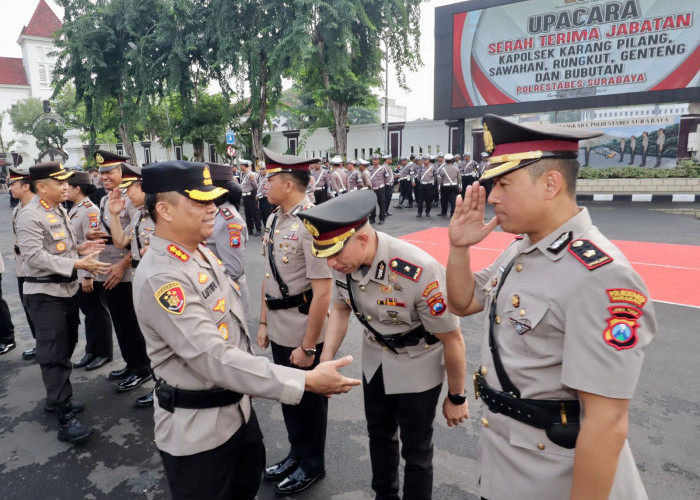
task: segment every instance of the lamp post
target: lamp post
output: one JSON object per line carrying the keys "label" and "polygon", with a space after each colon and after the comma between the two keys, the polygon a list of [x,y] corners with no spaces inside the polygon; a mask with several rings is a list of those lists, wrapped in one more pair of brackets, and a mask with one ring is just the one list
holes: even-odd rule
{"label": "lamp post", "polygon": [[385,46],[385,85],[384,108],[385,133],[384,142],[384,150],[385,154],[389,154],[389,133],[388,110],[388,89],[389,79],[388,75],[389,61],[388,38],[386,32],[385,32],[383,37]]}

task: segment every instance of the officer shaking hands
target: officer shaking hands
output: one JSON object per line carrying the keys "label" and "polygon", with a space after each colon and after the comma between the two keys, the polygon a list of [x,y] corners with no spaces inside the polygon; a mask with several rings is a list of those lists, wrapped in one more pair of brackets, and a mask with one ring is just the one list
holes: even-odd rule
{"label": "officer shaking hands", "polygon": [[320,365],[309,371],[275,365],[265,358],[253,356],[239,292],[228,277],[220,260],[201,243],[212,235],[217,211],[214,200],[228,192],[224,189],[214,186],[208,168],[203,164],[170,160],[143,168],[143,190],[146,194],[145,205],[155,223],[155,233],[136,271],[134,281],[134,303],[139,323],[144,335],[156,382],[155,441],[161,455],[173,498],[253,499],[259,486],[265,461],[264,446],[250,396],[276,399],[288,404],[298,404],[305,390],[327,395],[346,392],[360,382],[342,376],[337,370],[353,361],[350,357]]}
{"label": "officer shaking hands", "polygon": [[466,355],[458,318],[447,311],[445,291],[445,269],[432,257],[414,246],[373,229],[368,222],[376,197],[370,190],[361,190],[329,201],[325,204],[302,211],[299,216],[314,238],[312,250],[316,257],[325,258],[334,275],[336,292],[326,333],[326,341],[321,361],[333,359],[347,332],[351,311],[364,326],[362,357],[364,404],[369,434],[369,446],[372,470],[372,487],[379,499],[399,499],[399,431],[405,465],[403,499],[431,499],[433,486],[432,447],[433,422],[446,371],[449,391],[441,407],[448,426],[457,425],[469,416],[465,393]]}
{"label": "officer shaking hands", "polygon": [[[576,131],[545,125],[519,125],[494,115],[484,116],[484,143],[491,157],[481,179],[494,181],[487,201],[494,206],[495,218],[484,222],[486,191],[477,181],[467,188],[463,201],[460,197],[449,227],[450,252],[446,269],[450,311],[463,316],[486,310],[481,366],[474,376],[476,396],[484,402],[480,448],[480,497],[491,500],[528,499],[645,500],[647,496],[627,442],[628,410],[641,370],[644,354],[656,331],[654,308],[645,285],[620,250],[594,227],[587,209],[576,205],[575,190],[578,171],[578,141],[602,135],[596,132]],[[505,231],[519,236],[492,265],[474,274],[470,268],[470,247],[479,243],[498,225]]]}

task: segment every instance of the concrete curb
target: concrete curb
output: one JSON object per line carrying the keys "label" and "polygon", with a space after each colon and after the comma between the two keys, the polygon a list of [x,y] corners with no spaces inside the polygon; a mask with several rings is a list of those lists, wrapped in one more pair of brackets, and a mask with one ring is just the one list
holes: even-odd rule
{"label": "concrete curb", "polygon": [[577,194],[576,198],[578,202],[636,202],[659,203],[667,203],[671,202],[678,203],[700,203],[700,195],[683,193],[679,194],[645,194],[641,193],[629,194],[617,194],[601,193],[599,194]]}

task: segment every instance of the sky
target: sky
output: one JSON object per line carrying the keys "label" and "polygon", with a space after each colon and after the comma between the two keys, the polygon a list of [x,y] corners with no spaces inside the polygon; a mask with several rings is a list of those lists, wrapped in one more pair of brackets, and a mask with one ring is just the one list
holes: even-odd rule
{"label": "sky", "polygon": [[[406,72],[406,81],[411,90],[407,92],[399,87],[393,68],[389,67],[389,99],[395,99],[396,103],[407,107],[407,117],[408,121],[423,118],[433,119],[433,99],[434,25],[434,14],[435,8],[444,5],[455,3],[460,0],[431,0],[421,5],[421,35],[420,46],[421,56],[424,66],[417,72]],[[1,23],[0,28],[0,57],[21,57],[21,50],[17,42],[22,27],[28,24],[39,0],[0,0]],[[63,13],[53,0],[46,0],[49,5],[61,19]],[[383,97],[383,89],[379,91]]]}

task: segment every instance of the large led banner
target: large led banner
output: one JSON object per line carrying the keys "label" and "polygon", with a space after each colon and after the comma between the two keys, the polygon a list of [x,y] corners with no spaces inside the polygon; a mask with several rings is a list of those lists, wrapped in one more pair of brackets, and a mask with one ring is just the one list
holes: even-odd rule
{"label": "large led banner", "polygon": [[[436,119],[483,114],[487,109],[473,109],[488,106],[507,106],[512,112],[671,101],[697,99],[700,82],[700,32],[697,17],[700,12],[698,0],[534,0],[511,2],[476,0],[436,9]],[[658,93],[655,99],[643,94]],[[449,70],[449,90],[445,79]],[[616,95],[626,95],[625,99],[615,99]],[[532,103],[524,108],[515,104]],[[447,65],[447,52],[452,58]]]}

